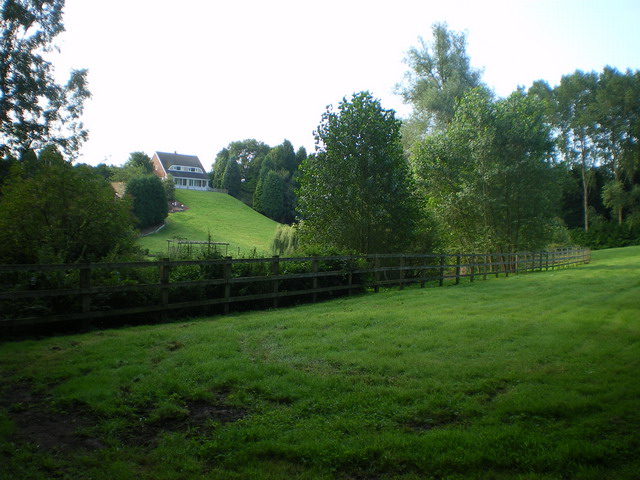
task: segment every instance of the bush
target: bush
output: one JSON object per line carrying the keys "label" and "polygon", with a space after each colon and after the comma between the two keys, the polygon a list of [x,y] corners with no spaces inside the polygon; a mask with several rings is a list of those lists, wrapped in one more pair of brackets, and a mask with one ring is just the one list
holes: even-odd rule
{"label": "bush", "polygon": [[571,238],[575,244],[596,249],[601,249],[622,247],[636,245],[640,245],[640,226],[631,222],[626,222],[621,225],[616,222],[598,219],[594,221],[587,232],[580,228],[571,230]]}
{"label": "bush", "polygon": [[7,179],[0,202],[0,263],[54,263],[95,262],[111,254],[125,254],[135,250],[135,239],[134,222],[128,200],[116,201],[114,193],[107,181],[85,166],[75,167],[63,161],[58,163],[40,165],[32,176],[24,177],[18,168]]}

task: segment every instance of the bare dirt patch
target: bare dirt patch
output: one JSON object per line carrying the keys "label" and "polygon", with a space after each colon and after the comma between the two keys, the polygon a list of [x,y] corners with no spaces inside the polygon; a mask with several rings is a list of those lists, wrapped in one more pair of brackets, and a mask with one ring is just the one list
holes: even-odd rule
{"label": "bare dirt patch", "polygon": [[[154,446],[159,438],[163,433],[178,432],[183,432],[189,435],[199,435],[206,434],[218,426],[238,421],[247,416],[248,410],[232,405],[227,402],[228,391],[215,391],[212,400],[197,399],[184,401],[185,415],[166,417],[152,421],[143,421],[134,428],[129,429],[123,436],[125,443],[136,445]],[[148,418],[152,412],[153,408],[144,408],[135,414],[140,418]]]}
{"label": "bare dirt patch", "polygon": [[50,404],[51,399],[47,395],[34,392],[30,383],[23,382],[17,384],[5,386],[1,389],[3,393],[0,407],[5,408],[11,420],[15,426],[14,436],[17,441],[31,444],[44,450],[94,450],[104,447],[99,439],[85,433],[97,424],[97,420],[85,404],[77,403],[67,405],[63,408],[55,408]]}
{"label": "bare dirt patch", "polygon": [[[101,422],[106,419],[96,414],[85,404],[78,402],[56,404],[51,396],[43,393],[35,392],[30,381],[21,383],[0,385],[0,408],[6,411],[15,428],[12,438],[19,443],[29,444],[45,451],[60,452],[90,451],[105,448],[103,441],[96,433]],[[231,405],[227,401],[228,391],[215,391],[211,400],[184,400],[185,414],[172,417],[167,417],[152,421],[149,417],[154,407],[150,406],[137,409],[128,427],[115,435],[124,444],[153,448],[162,434],[172,432],[183,432],[189,435],[199,435],[206,434],[219,426],[240,420],[248,414],[246,409]]]}

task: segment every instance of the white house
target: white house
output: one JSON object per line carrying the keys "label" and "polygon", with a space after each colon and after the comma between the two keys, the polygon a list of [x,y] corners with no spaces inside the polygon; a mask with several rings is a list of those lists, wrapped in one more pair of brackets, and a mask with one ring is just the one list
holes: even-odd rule
{"label": "white house", "polygon": [[154,166],[154,173],[163,180],[170,174],[174,179],[176,188],[202,190],[207,190],[209,183],[209,177],[206,173],[198,157],[191,155],[184,155],[175,153],[155,152],[151,159]]}

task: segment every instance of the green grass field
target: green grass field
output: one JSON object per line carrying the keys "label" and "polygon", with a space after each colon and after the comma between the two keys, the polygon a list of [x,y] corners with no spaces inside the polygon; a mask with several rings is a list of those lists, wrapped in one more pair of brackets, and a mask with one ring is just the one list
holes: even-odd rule
{"label": "green grass field", "polygon": [[166,226],[158,233],[144,237],[139,240],[139,245],[144,248],[149,249],[150,253],[167,253],[167,240],[177,237],[181,237],[193,241],[207,241],[210,232],[213,241],[230,243],[228,254],[235,256],[250,254],[254,248],[260,253],[270,254],[270,248],[275,232],[277,223],[255,211],[240,201],[226,194],[209,192],[176,189],[176,199],[188,206],[187,211],[174,213],[169,215]]}
{"label": "green grass field", "polygon": [[592,264],[564,270],[524,274],[442,288],[392,290],[314,305],[152,326],[136,327],[0,345],[0,478],[59,479],[516,479],[522,480],[601,479],[637,479],[640,465],[640,247],[594,252]]}

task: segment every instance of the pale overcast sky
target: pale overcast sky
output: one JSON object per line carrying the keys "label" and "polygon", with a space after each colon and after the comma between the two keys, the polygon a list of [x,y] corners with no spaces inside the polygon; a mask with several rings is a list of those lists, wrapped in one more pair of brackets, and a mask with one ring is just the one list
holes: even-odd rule
{"label": "pale overcast sky", "polygon": [[122,164],[132,151],[171,151],[198,156],[208,170],[217,152],[232,141],[253,138],[274,146],[289,138],[295,148],[302,146],[313,152],[313,133],[326,106],[365,89],[381,100],[384,108],[393,108],[404,117],[410,110],[394,92],[394,86],[401,81],[407,68],[403,61],[407,50],[418,43],[418,36],[430,39],[433,22],[447,22],[451,30],[467,32],[468,52],[473,66],[484,70],[483,81],[504,97],[521,85],[527,87],[540,78],[555,86],[563,75],[579,69],[601,71],[606,64],[622,70],[640,68],[640,0],[468,0],[428,1],[326,0],[321,2],[302,0],[180,0],[67,0],[64,20],[66,31],[58,40],[62,56],[53,60],[62,82],[71,68],[88,68],[92,98],[86,105],[84,120],[91,137],[82,150],[79,162]]}

